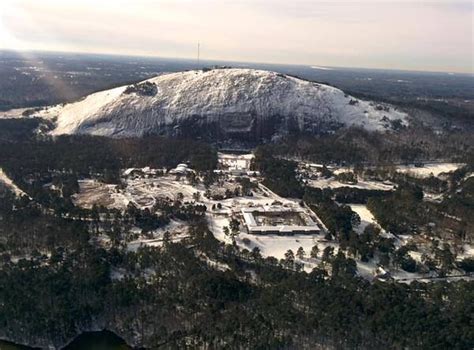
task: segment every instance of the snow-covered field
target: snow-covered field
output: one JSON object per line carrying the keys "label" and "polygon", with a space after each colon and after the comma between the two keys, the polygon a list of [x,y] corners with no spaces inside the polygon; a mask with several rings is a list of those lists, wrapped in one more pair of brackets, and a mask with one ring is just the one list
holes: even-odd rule
{"label": "snow-covered field", "polygon": [[359,234],[363,232],[366,227],[370,224],[373,224],[378,225],[373,215],[368,209],[366,205],[362,204],[351,204],[350,206],[352,210],[358,214],[361,220],[361,223],[355,229]]}
{"label": "snow-covered field", "polygon": [[123,209],[131,202],[139,208],[143,209],[152,207],[156,202],[156,198],[165,198],[176,199],[178,193],[182,193],[184,201],[193,201],[192,197],[194,193],[199,192],[203,193],[203,190],[199,190],[188,184],[182,181],[176,181],[174,176],[162,176],[164,177],[133,179],[126,180],[126,188],[119,190],[116,185],[105,184],[93,179],[79,180],[80,190],[79,194],[73,195],[74,204],[85,208],[90,208],[95,204],[114,208]]}
{"label": "snow-covered field", "polygon": [[413,165],[403,166],[397,166],[397,171],[403,173],[407,173],[412,174],[416,176],[423,177],[428,177],[432,175],[436,177],[442,173],[446,173],[454,171],[460,168],[466,164],[460,163],[434,163],[430,164],[425,164],[421,167],[417,167]]}
{"label": "snow-covered field", "polygon": [[371,181],[361,180],[354,184],[349,184],[340,182],[334,178],[330,178],[326,179],[324,178],[320,178],[316,180],[309,180],[309,185],[313,187],[322,188],[332,188],[347,187],[364,189],[373,190],[379,190],[390,191],[394,189],[394,185],[390,184],[383,183],[378,181]]}
{"label": "snow-covered field", "polygon": [[111,208],[115,208],[122,209],[127,205],[123,202],[121,202],[116,194],[115,185],[107,185],[92,179],[87,179],[85,180],[79,180],[80,192],[72,196],[73,203],[78,206],[89,209],[93,207],[94,204],[99,206],[102,205]]}
{"label": "snow-covered field", "polygon": [[378,223],[375,218],[366,205],[362,204],[350,204],[351,210],[357,213],[361,219],[361,223],[356,227],[354,227],[355,232],[361,234],[369,224],[377,225],[381,230],[381,235],[385,237],[394,239],[396,245],[400,245],[401,243],[397,237],[390,233],[385,231]]}
{"label": "snow-covered field", "polygon": [[[255,246],[259,248],[264,257],[272,256],[278,259],[285,259],[285,254],[290,248],[295,254],[300,246],[305,250],[306,259],[300,261],[305,264],[305,270],[309,272],[321,261],[318,259],[311,259],[310,254],[311,250],[314,245],[318,245],[321,254],[325,247],[330,246],[334,247],[337,252],[337,244],[328,242],[324,239],[323,235],[304,235],[284,236],[272,235],[260,236],[241,233],[236,241],[238,246],[242,249],[252,250]],[[247,239],[251,242],[247,245],[243,240]]]}

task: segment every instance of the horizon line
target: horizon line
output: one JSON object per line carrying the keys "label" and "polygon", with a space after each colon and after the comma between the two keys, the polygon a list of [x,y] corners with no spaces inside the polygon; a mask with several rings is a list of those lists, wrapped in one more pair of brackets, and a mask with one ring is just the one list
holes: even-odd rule
{"label": "horizon line", "polygon": [[[468,72],[433,70],[422,70],[402,68],[391,68],[351,66],[330,66],[322,64],[312,63],[314,64],[290,63],[262,62],[263,61],[242,61],[225,59],[205,58],[200,57],[200,62],[217,62],[230,63],[247,64],[264,65],[297,66],[310,68],[314,67],[333,68],[334,70],[341,69],[352,70],[350,69],[389,71],[393,71],[413,73],[429,73],[453,75],[465,75],[474,77],[474,70]],[[33,49],[20,49],[4,48],[0,47],[0,51],[6,51],[19,53],[24,52],[66,54],[86,55],[107,56],[138,58],[147,58],[190,61],[196,61],[196,58],[173,56],[162,56],[151,54],[138,54],[110,52],[71,51],[65,50]],[[197,61],[194,65],[198,66]],[[318,70],[318,68],[313,69]]]}

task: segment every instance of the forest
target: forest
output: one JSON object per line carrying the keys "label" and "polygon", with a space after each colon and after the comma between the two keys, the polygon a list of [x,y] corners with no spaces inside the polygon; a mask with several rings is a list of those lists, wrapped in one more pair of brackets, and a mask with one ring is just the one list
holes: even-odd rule
{"label": "forest", "polygon": [[[344,202],[367,203],[383,226],[401,232],[414,222],[423,226],[428,212],[447,212],[467,218],[472,214],[473,182],[463,180],[471,164],[452,174],[446,183],[433,180],[412,180],[406,176],[396,179],[398,187],[394,193],[343,189],[311,189],[296,177],[297,164],[290,156],[319,158],[327,162],[360,162],[364,150],[348,146],[346,137],[324,139],[340,147],[320,152],[322,140],[310,138],[257,148],[253,168],[262,172],[264,184],[281,196],[298,198],[312,208],[328,226],[327,239],[339,241],[342,250],[326,249],[321,253],[322,265],[304,273],[290,254],[282,261],[215,240],[205,220],[206,207],[177,198],[158,201],[151,212],[130,205],[123,211],[103,207],[77,208],[70,197],[78,191],[78,179],[89,177],[120,186],[120,170],[131,167],[169,168],[186,161],[209,183],[215,181],[212,171],[217,166],[217,150],[212,146],[199,141],[156,138],[114,140],[97,137],[64,136],[53,139],[32,137],[18,142],[4,137],[0,142],[0,166],[26,194],[19,198],[4,187],[0,192],[0,338],[37,346],[62,346],[84,330],[96,326],[113,331],[133,346],[149,348],[180,348],[187,347],[277,349],[313,349],[317,347],[340,349],[471,349],[474,345],[472,324],[474,289],[471,281],[423,283],[370,282],[358,276],[355,258],[367,261],[377,255],[383,257],[382,263],[395,265],[407,271],[419,268],[408,258],[407,249],[398,249],[374,227],[369,225],[360,236],[353,229],[361,219]],[[162,246],[126,250],[126,243],[134,238],[130,227],[137,227],[145,234],[178,218],[188,225],[186,237],[177,243],[164,234]],[[450,249],[441,245],[433,248],[438,260],[430,262],[432,268],[446,273],[455,265]],[[449,188],[451,195],[438,205],[424,204],[420,197],[420,188]],[[455,144],[446,144],[446,149],[428,144],[423,152],[440,150],[448,157],[450,150],[465,147],[468,141],[461,140]],[[390,146],[384,154],[401,159],[400,148]],[[455,231],[465,240],[471,226]],[[110,246],[100,245],[100,235],[110,238]],[[462,269],[472,269],[472,261],[464,260]],[[392,220],[393,207],[398,208],[396,221]],[[380,142],[367,136],[367,144]],[[344,158],[343,149],[353,151]],[[457,153],[454,157],[464,158],[464,153]]]}
{"label": "forest", "polygon": [[[131,252],[115,247],[107,250],[90,244],[86,226],[75,227],[76,234],[69,236],[70,244],[62,240],[56,242],[47,255],[38,251],[31,254],[31,258],[13,262],[3,252],[0,273],[0,336],[30,344],[62,344],[76,335],[77,329],[86,328],[94,323],[117,333],[135,345],[153,348],[169,348],[206,345],[216,348],[314,348],[315,344],[331,348],[398,349],[406,348],[421,349],[469,349],[473,346],[472,315],[473,282],[440,283],[426,284],[370,283],[356,276],[350,259],[343,253],[327,254],[326,263],[331,266],[332,273],[329,277],[326,270],[316,268],[310,274],[293,271],[277,264],[270,258],[264,259],[257,252],[239,251],[233,246],[218,242],[210,233],[205,222],[197,216],[190,218],[189,238],[177,243],[165,241],[163,247],[147,247]],[[224,271],[213,268],[208,261],[218,261],[230,267]],[[36,227],[44,234],[55,228],[53,222],[45,227]],[[9,216],[25,215],[14,211]],[[54,218],[60,222],[68,222],[63,218]]]}
{"label": "forest", "polygon": [[386,165],[405,164],[430,161],[474,162],[474,138],[471,131],[454,131],[447,133],[438,133],[429,128],[417,127],[384,134],[356,128],[351,128],[339,130],[334,133],[316,136],[290,135],[277,142],[259,146],[259,150],[280,158],[291,158],[326,164],[353,165]]}
{"label": "forest", "polygon": [[[377,256],[380,266],[400,268],[408,272],[423,272],[436,271],[439,276],[443,276],[457,267],[462,267],[467,274],[471,268],[472,259],[468,257],[456,263],[456,254],[463,251],[464,244],[471,242],[474,237],[474,227],[471,219],[474,215],[474,197],[473,178],[468,176],[473,170],[473,163],[467,158],[468,163],[459,169],[444,176],[443,180],[432,176],[424,178],[414,177],[407,174],[387,171],[386,167],[381,168],[375,167],[365,168],[366,164],[355,163],[355,172],[384,180],[389,180],[395,184],[395,191],[372,190],[348,187],[330,188],[314,188],[305,184],[297,179],[297,162],[285,159],[290,155],[282,152],[278,145],[267,145],[256,150],[253,166],[265,176],[264,184],[283,197],[299,198],[311,208],[325,224],[328,230],[325,237],[329,240],[336,240],[342,249],[347,251],[349,256],[358,258],[366,262]],[[422,257],[423,263],[416,263],[409,253],[418,251],[418,246],[413,244],[396,248],[393,238],[382,237],[380,228],[373,225],[367,226],[362,233],[356,233],[354,228],[360,224],[360,218],[347,204],[365,204],[383,229],[395,238],[403,235],[431,240],[434,259],[427,256]],[[424,191],[444,194],[440,202],[424,200]],[[276,153],[271,152],[276,148]]]}

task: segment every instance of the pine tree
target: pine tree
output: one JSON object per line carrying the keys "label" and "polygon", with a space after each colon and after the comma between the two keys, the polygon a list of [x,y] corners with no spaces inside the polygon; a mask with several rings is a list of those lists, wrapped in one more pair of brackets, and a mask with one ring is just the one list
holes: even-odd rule
{"label": "pine tree", "polygon": [[317,244],[315,244],[312,248],[311,250],[310,257],[314,259],[316,259],[318,255],[320,250]]}
{"label": "pine tree", "polygon": [[297,251],[296,255],[300,260],[304,259],[305,255],[306,255],[304,250],[303,247],[300,246]]}

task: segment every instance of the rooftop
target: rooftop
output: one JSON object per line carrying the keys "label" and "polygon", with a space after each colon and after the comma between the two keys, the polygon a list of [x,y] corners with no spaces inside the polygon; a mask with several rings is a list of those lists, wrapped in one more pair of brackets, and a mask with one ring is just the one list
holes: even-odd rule
{"label": "rooftop", "polygon": [[280,205],[276,205],[272,206],[267,206],[243,208],[241,212],[249,233],[261,234],[268,233],[288,234],[301,233],[316,233],[321,230],[308,213],[303,208],[295,207],[288,207]]}

